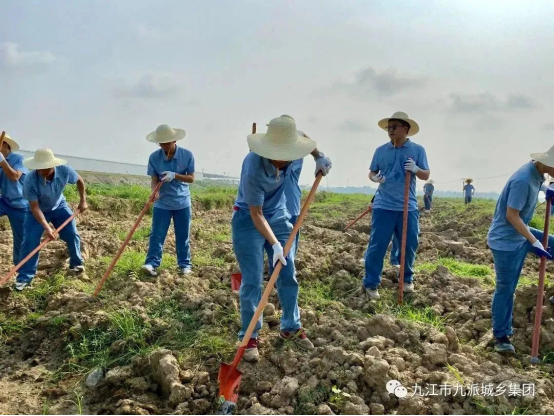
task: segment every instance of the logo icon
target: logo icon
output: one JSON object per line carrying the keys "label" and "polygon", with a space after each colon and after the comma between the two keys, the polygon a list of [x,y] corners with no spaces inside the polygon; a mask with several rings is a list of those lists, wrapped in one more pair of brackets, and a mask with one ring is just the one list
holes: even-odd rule
{"label": "logo icon", "polygon": [[389,394],[394,394],[398,398],[404,398],[407,396],[408,392],[406,388],[397,380],[391,380],[386,383],[386,388]]}

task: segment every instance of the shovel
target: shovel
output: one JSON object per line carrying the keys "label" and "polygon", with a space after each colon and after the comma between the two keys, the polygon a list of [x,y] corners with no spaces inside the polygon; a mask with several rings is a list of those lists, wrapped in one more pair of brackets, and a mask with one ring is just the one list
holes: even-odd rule
{"label": "shovel", "polygon": [[[268,302],[268,299],[275,285],[277,279],[282,268],[282,263],[278,261],[269,281],[266,286],[259,304],[252,318],[241,343],[231,364],[222,363],[220,367],[218,379],[220,387],[218,414],[228,415],[232,414],[237,402],[242,374],[237,368],[243,356],[244,352],[258,320]],[[284,255],[287,256],[295,240],[296,235],[306,216],[307,212],[322,178],[322,174],[319,172],[317,176],[284,248]]]}
{"label": "shovel", "polygon": [[[30,259],[38,252],[48,243],[51,241],[51,238],[47,238],[41,242],[37,247],[15,266],[0,280],[0,285],[4,283],[8,280]],[[53,234],[57,234],[68,224],[79,214],[79,210],[75,210],[77,211],[71,216],[55,230]],[[2,135],[2,139],[3,141],[4,132]]]}
{"label": "shovel", "polygon": [[5,135],[5,131],[2,131],[1,135],[0,136],[0,150],[1,150],[4,140]]}
{"label": "shovel", "polygon": [[343,232],[345,232],[355,224],[366,215],[372,211],[372,207],[370,206],[364,211],[349,224],[344,228]]}
{"label": "shovel", "polygon": [[398,303],[402,306],[403,300],[404,278],[406,258],[407,224],[408,226],[408,207],[409,197],[411,178],[411,172],[407,171],[405,179],[404,199],[403,216],[402,240],[401,243],[401,255],[399,277],[399,286]]}
{"label": "shovel", "polygon": [[137,219],[120,248],[107,269],[97,287],[93,295],[94,299],[98,294],[117,263],[122,253],[136,230],[141,220],[146,213],[150,206],[154,201],[155,198],[163,183],[164,182],[160,181],[155,188],[149,198],[143,209],[140,213]]}
{"label": "shovel", "polygon": [[[545,278],[547,262],[546,261],[546,257],[540,257],[539,277],[535,316],[532,342],[531,363],[535,365],[540,363],[538,356],[539,352],[540,336],[540,329],[541,325],[544,295]],[[543,239],[543,246],[548,250],[550,216],[551,210],[551,200],[547,200]]]}

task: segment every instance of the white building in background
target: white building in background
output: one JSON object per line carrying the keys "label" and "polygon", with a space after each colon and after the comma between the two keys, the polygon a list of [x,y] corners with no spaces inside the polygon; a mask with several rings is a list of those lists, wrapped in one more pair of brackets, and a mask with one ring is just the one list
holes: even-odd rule
{"label": "white building in background", "polygon": [[[56,156],[66,160],[70,166],[79,171],[84,171],[104,173],[125,174],[142,176],[146,176],[147,169],[146,165],[133,164],[120,162],[86,158],[57,154]],[[21,154],[25,157],[34,157],[34,152],[23,150],[16,152]],[[195,180],[201,180],[205,178],[202,172],[195,172]]]}

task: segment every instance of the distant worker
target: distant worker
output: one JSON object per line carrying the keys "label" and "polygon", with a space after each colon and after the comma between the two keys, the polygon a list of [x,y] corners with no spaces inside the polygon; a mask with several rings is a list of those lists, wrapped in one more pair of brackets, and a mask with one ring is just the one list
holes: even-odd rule
{"label": "distant worker", "polygon": [[178,267],[181,274],[188,274],[192,271],[190,240],[191,214],[192,216],[190,191],[189,184],[194,183],[195,162],[192,152],[182,147],[177,146],[176,141],[184,139],[186,134],[185,130],[170,127],[164,123],[146,137],[147,141],[156,144],[161,148],[150,154],[147,173],[151,178],[151,187],[153,192],[159,182],[163,182],[155,201],[153,210],[152,225],[147,256],[142,271],[151,276],[157,276],[157,269],[161,264],[165,240],[172,218],[174,225],[176,250]]}
{"label": "distant worker", "polygon": [[426,183],[423,188],[424,192],[424,200],[425,212],[428,213],[432,210],[432,204],[434,189],[435,191],[434,185],[434,181],[430,179],[426,182]]}
{"label": "distant worker", "polygon": [[472,186],[473,179],[465,179],[465,184],[463,188],[465,199],[465,205],[470,204],[475,193],[475,189],[473,185]]}
{"label": "distant worker", "polygon": [[23,197],[23,182],[29,170],[23,166],[23,156],[13,153],[19,149],[19,145],[6,134],[3,141],[0,146],[0,217],[7,215],[12,231],[13,242],[12,261],[15,266],[20,260],[20,255],[24,232],[24,222],[26,214],[28,210],[28,203]]}
{"label": "distant worker", "polygon": [[[24,166],[33,171],[26,176],[24,184],[24,197],[29,201],[30,209],[26,214],[24,225],[24,237],[20,256],[21,260],[33,251],[40,243],[41,237],[44,233],[46,237],[56,241],[58,235],[53,232],[74,214],[66,202],[63,192],[68,184],[77,184],[77,188],[80,198],[78,209],[80,213],[87,210],[85,183],[81,176],[62,159],[56,158],[50,149],[40,149],[35,152],[35,157],[24,159]],[[69,270],[77,274],[85,271],[80,245],[80,237],[77,230],[75,218],[74,219],[59,232],[59,237],[66,243],[70,257]],[[18,291],[25,289],[31,282],[36,274],[39,258],[38,252],[20,268],[14,288]],[[54,227],[50,227],[50,222]]]}
{"label": "distant worker", "polygon": [[372,227],[368,246],[365,258],[365,276],[363,280],[363,290],[371,300],[380,298],[378,291],[385,255],[391,240],[394,234],[398,241],[402,242],[405,179],[407,171],[412,174],[411,179],[408,206],[408,222],[406,240],[406,260],[404,278],[404,292],[414,292],[413,276],[414,272],[413,268],[419,241],[419,213],[416,195],[416,179],[428,180],[430,175],[425,149],[408,138],[414,136],[419,130],[418,124],[405,113],[397,112],[390,118],[386,118],[378,122],[379,127],[388,132],[390,142],[377,148],[375,152],[370,166],[369,179],[379,185],[373,206]]}
{"label": "distant worker", "polygon": [[512,322],[514,297],[517,284],[528,252],[533,252],[536,256],[552,259],[551,253],[547,251],[548,247],[554,247],[554,237],[550,235],[547,249],[543,245],[543,232],[528,226],[534,215],[540,189],[545,190],[547,200],[554,201],[554,188],[548,187],[544,184],[546,174],[554,177],[554,145],[545,153],[535,153],[530,156],[532,160],[524,165],[511,176],[501,193],[496,205],[494,216],[488,235],[488,245],[492,252],[496,277],[496,283],[492,303],[492,326],[495,339],[495,350],[500,353],[514,354],[515,350],[509,339],[513,334]]}

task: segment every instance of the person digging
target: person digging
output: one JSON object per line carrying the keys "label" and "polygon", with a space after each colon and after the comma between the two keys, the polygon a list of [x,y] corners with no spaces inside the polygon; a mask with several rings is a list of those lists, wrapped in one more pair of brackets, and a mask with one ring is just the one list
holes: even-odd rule
{"label": "person digging", "polygon": [[475,189],[473,185],[472,186],[473,179],[466,179],[466,183],[463,188],[464,194],[464,201],[465,205],[470,204],[472,201],[473,197],[475,193]]}
{"label": "person digging", "polygon": [[13,152],[19,150],[19,146],[9,135],[5,134],[2,141],[0,138],[0,217],[7,215],[12,230],[13,242],[12,260],[15,266],[21,260],[20,253],[24,235],[24,220],[29,208],[29,203],[23,197],[23,186],[28,170],[23,164],[23,156]]}
{"label": "person digging", "polygon": [[[500,353],[512,354],[516,351],[509,338],[513,335],[512,323],[514,295],[527,253],[531,252],[540,257],[552,258],[551,252],[547,251],[541,242],[543,238],[543,231],[532,228],[528,225],[534,214],[537,203],[538,194],[541,189],[545,191],[547,200],[554,201],[554,188],[544,185],[545,174],[554,176],[554,146],[544,153],[534,153],[530,156],[532,160],[524,165],[512,175],[503,189],[498,200],[487,240],[493,256],[496,279],[496,284],[492,302],[492,320],[493,334],[495,338],[495,350]],[[548,247],[554,247],[554,236],[550,235],[548,239]]]}
{"label": "person digging", "polygon": [[[24,222],[24,236],[20,256],[22,260],[37,247],[43,234],[52,240],[56,240],[58,236],[50,224],[57,228],[74,214],[67,203],[63,192],[68,184],[77,184],[77,188],[80,198],[78,209],[81,214],[89,208],[86,201],[85,183],[81,176],[62,159],[56,157],[49,148],[36,150],[34,157],[25,159],[23,163],[25,167],[32,171],[25,177],[23,192],[24,198],[29,201],[30,209],[26,214]],[[80,237],[76,227],[75,218],[68,225],[59,232],[59,236],[67,245],[70,257],[70,271],[79,274],[85,270],[80,248]],[[14,289],[20,292],[30,285],[36,273],[39,259],[39,253],[37,253],[19,269]]]}
{"label": "person digging", "polygon": [[[299,185],[299,180],[303,166],[303,158],[300,158],[291,162],[291,173],[285,186],[286,207],[291,217],[290,221],[293,226],[295,225],[301,210],[301,204],[302,192]],[[332,166],[332,161],[316,148],[310,153],[313,157],[315,162],[315,174],[322,172],[322,176],[326,176],[330,171]],[[295,253],[295,257],[298,250],[300,234],[300,230],[296,235],[295,246],[294,244]],[[270,258],[268,258],[268,265],[269,275],[271,275],[273,271],[273,264]],[[298,131],[299,135],[309,138],[305,133]],[[280,117],[287,117],[294,120],[290,115],[283,115]]]}
{"label": "person digging", "polygon": [[364,293],[371,299],[376,299],[380,297],[378,290],[381,280],[384,259],[389,243],[394,234],[398,241],[402,241],[403,214],[404,208],[404,193],[406,172],[412,172],[409,191],[408,214],[408,223],[406,239],[406,260],[404,276],[404,292],[414,292],[413,275],[413,268],[418,245],[419,223],[419,213],[416,195],[416,178],[423,180],[428,180],[430,175],[425,149],[408,138],[417,134],[419,130],[419,125],[404,112],[395,112],[392,117],[383,119],[378,122],[379,127],[388,132],[390,142],[377,148],[374,154],[369,170],[369,179],[373,182],[379,184],[373,205],[372,226],[369,242],[365,257],[365,274],[362,287]]}
{"label": "person digging", "polygon": [[146,137],[149,142],[157,144],[160,148],[150,155],[148,164],[147,173],[151,178],[151,187],[153,192],[160,181],[164,182],[154,204],[152,219],[152,230],[150,235],[148,252],[142,269],[144,273],[153,276],[157,276],[157,268],[161,265],[164,244],[172,218],[174,224],[177,261],[181,274],[189,274],[192,270],[190,242],[191,212],[191,201],[189,184],[194,183],[195,164],[194,157],[191,151],[177,145],[176,142],[183,139],[186,134],[185,130],[172,128],[164,123]]}
{"label": "person digging", "polygon": [[[239,292],[241,319],[241,328],[238,335],[241,341],[261,299],[264,262],[264,250],[272,261],[274,267],[279,260],[283,265],[276,284],[282,310],[280,338],[293,340],[303,349],[310,350],[314,348],[301,325],[298,303],[299,286],[295,273],[295,250],[294,245],[286,259],[282,250],[292,230],[291,217],[286,205],[285,189],[293,169],[293,161],[303,158],[315,150],[317,146],[315,141],[298,133],[295,121],[289,117],[278,117],[269,122],[267,133],[247,135],[248,144],[251,151],[243,161],[238,192],[234,205],[231,223],[233,247],[242,275],[242,280]],[[262,326],[261,316],[245,349],[243,357],[245,361],[254,362],[258,360],[258,333]]]}

